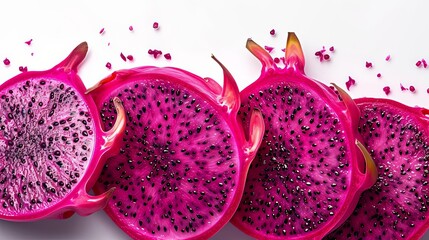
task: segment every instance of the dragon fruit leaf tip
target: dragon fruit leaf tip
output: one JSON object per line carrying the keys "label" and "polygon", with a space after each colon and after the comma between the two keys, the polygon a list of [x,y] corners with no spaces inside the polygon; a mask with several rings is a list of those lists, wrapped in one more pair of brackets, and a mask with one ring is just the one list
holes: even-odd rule
{"label": "dragon fruit leaf tip", "polygon": [[[113,101],[117,115],[117,119],[114,125],[111,129],[106,132],[104,132],[105,136],[102,137],[105,139],[105,143],[103,144],[102,149],[109,149],[112,154],[115,154],[119,149],[119,142],[120,142],[124,132],[126,126],[126,122],[125,111],[122,105],[121,101],[118,97],[114,97]],[[110,150],[113,146],[116,150]]]}
{"label": "dragon fruit leaf tip", "polygon": [[[232,75],[226,67],[212,54],[212,58],[217,62],[222,69],[224,74],[224,80],[223,89],[221,95],[219,99],[221,105],[224,105],[228,107],[228,113],[232,116],[236,116],[240,106],[240,98],[238,86]],[[254,109],[252,113],[249,130],[249,136],[247,140],[247,144],[244,146],[245,152],[248,156],[246,159],[246,163],[250,164],[254,157],[262,141],[263,133],[265,131],[265,127],[262,114],[258,109]]]}
{"label": "dragon fruit leaf tip", "polygon": [[246,47],[262,64],[262,73],[265,73],[273,70],[277,68],[277,67],[273,59],[269,53],[263,48],[256,43],[250,38],[248,38],[246,43]]}
{"label": "dragon fruit leaf tip", "polygon": [[[372,186],[377,181],[378,173],[374,161],[363,144],[356,138],[356,145],[361,152],[365,160],[364,162],[360,161],[358,162],[360,171],[364,175],[364,179],[362,187],[366,189]],[[347,109],[347,113],[349,114],[351,119],[359,119],[360,115],[360,110],[357,105],[349,95],[340,87],[334,83],[330,83],[334,86]],[[360,138],[358,131],[357,133],[358,125],[359,121],[351,121],[352,127],[356,132],[355,134]]]}
{"label": "dragon fruit leaf tip", "polygon": [[301,45],[299,40],[294,32],[289,32],[288,35],[285,52],[286,68],[292,68],[299,72],[304,73],[305,60]]}
{"label": "dragon fruit leaf tip", "polygon": [[[68,218],[76,212],[83,215],[88,215],[103,208],[111,196],[113,189],[108,190],[97,196],[92,196],[87,193],[95,182],[105,160],[116,151],[117,147],[106,144],[106,139],[110,142],[116,142],[124,129],[125,118],[118,116],[114,129],[108,132],[103,132],[97,109],[92,98],[84,94],[85,88],[83,83],[77,74],[78,66],[84,59],[88,50],[87,42],[83,42],[74,49],[63,61],[46,71],[31,71],[20,74],[8,80],[0,86],[0,105],[2,109],[0,113],[0,143],[1,152],[5,153],[0,159],[1,173],[0,180],[2,194],[0,214],[0,219],[15,221],[32,221],[49,218]],[[116,112],[124,114],[120,102],[115,102]]]}
{"label": "dragon fruit leaf tip", "polygon": [[60,63],[53,68],[56,69],[63,69],[63,71],[67,73],[68,72],[72,70],[76,72],[79,65],[85,58],[87,54],[88,50],[88,46],[87,42],[81,42],[69,55],[69,56]]}
{"label": "dragon fruit leaf tip", "polygon": [[[360,115],[360,111],[356,104],[350,96],[349,94],[336,84],[335,83],[331,83],[337,91],[340,97],[347,109],[348,114],[352,115],[351,116],[351,119],[359,119]],[[358,122],[359,121],[351,121],[353,125],[352,124],[352,129],[355,129],[357,132]]]}
{"label": "dragon fruit leaf tip", "polygon": [[[341,224],[352,213],[361,193],[372,185],[377,172],[369,155],[360,143],[356,122],[359,120],[359,111],[349,96],[339,89],[339,96],[327,86],[315,80],[307,78],[304,73],[305,59],[298,39],[294,33],[289,33],[286,46],[285,69],[279,69],[275,64],[271,64],[272,58],[266,51],[249,38],[246,46],[252,54],[258,58],[262,65],[261,76],[252,84],[247,87],[240,93],[242,102],[238,117],[245,123],[249,122],[250,112],[256,107],[261,109],[266,127],[263,141],[250,168],[246,185],[239,208],[231,221],[238,228],[252,237],[259,238],[281,239],[285,237],[292,239],[313,238],[320,239]],[[323,202],[319,199],[327,196]],[[329,193],[336,193],[335,198]]]}
{"label": "dragon fruit leaf tip", "polygon": [[362,185],[364,189],[368,189],[376,183],[378,175],[378,173],[376,165],[373,159],[368,151],[365,147],[360,141],[356,139],[356,144],[358,148],[359,148],[363,155],[365,160],[365,172],[364,184]]}
{"label": "dragon fruit leaf tip", "polygon": [[214,59],[219,65],[222,68],[224,76],[224,81],[223,88],[221,96],[219,100],[221,105],[227,106],[228,110],[228,111],[232,116],[236,115],[240,106],[240,99],[239,90],[236,82],[229,71],[226,68],[214,55],[212,55],[212,59]]}

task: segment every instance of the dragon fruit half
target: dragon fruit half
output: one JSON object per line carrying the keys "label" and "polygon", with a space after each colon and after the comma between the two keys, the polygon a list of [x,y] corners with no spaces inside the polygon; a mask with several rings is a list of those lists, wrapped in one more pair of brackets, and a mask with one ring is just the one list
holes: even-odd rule
{"label": "dragon fruit half", "polygon": [[250,167],[243,196],[238,209],[231,222],[244,232],[259,239],[320,239],[345,221],[352,212],[362,192],[374,184],[377,174],[374,163],[362,144],[357,132],[360,111],[350,97],[341,89],[336,87],[337,93],[329,87],[317,81],[307,78],[304,73],[304,57],[299,41],[294,33],[289,33],[286,49],[285,62],[286,67],[282,69],[277,66],[270,55],[261,47],[249,39],[246,46],[259,60],[263,65],[262,73],[258,80],[240,92],[242,104],[238,115],[246,127],[251,119],[250,112],[257,107],[263,114],[266,129],[260,149]]}
{"label": "dragon fruit half", "polygon": [[93,88],[90,92],[101,112],[101,118],[106,129],[110,129],[115,119],[116,111],[113,104],[116,97],[122,100],[126,114],[127,123],[125,133],[120,148],[120,154],[108,160],[94,189],[97,194],[115,186],[115,191],[105,210],[117,225],[133,238],[138,239],[206,239],[213,235],[230,220],[238,206],[242,194],[249,165],[253,159],[261,142],[264,129],[262,115],[258,110],[251,111],[247,135],[243,132],[243,128],[236,118],[240,104],[239,90],[231,75],[222,64],[215,59],[224,71],[224,89],[213,80],[208,78],[204,79],[186,71],[174,68],[140,67],[132,69],[116,71]]}
{"label": "dragon fruit half", "polygon": [[362,135],[364,143],[367,147],[376,164],[379,174],[377,181],[369,190],[363,193],[355,210],[348,220],[338,229],[325,239],[419,239],[429,227],[429,214],[428,210],[429,204],[429,128],[428,109],[407,106],[392,100],[385,99],[363,98],[355,100],[361,110],[361,119],[359,123],[359,131]]}
{"label": "dragon fruit half", "polygon": [[0,219],[15,221],[29,221],[47,218],[64,218],[69,217],[75,212],[81,215],[87,215],[103,208],[107,203],[112,193],[112,188],[97,196],[90,196],[87,192],[95,182],[106,158],[119,149],[117,143],[121,138],[125,125],[124,112],[121,104],[118,99],[113,100],[117,114],[115,125],[107,132],[101,131],[100,118],[93,99],[85,94],[86,89],[77,74],[77,68],[86,55],[89,46],[84,42],[75,48],[67,58],[50,70],[44,71],[25,72],[12,78],[0,86]]}

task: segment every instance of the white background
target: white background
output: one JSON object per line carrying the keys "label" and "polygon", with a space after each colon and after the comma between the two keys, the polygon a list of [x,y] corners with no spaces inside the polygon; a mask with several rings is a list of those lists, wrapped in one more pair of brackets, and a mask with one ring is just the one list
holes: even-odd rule
{"label": "white background", "polygon": [[[19,73],[18,66],[27,66],[29,70],[42,70],[50,68],[59,62],[80,42],[87,41],[90,48],[88,56],[80,69],[80,75],[88,88],[111,72],[104,65],[111,61],[113,69],[128,68],[141,65],[169,66],[180,67],[204,77],[208,76],[222,82],[222,72],[210,57],[212,53],[228,67],[242,89],[259,76],[260,64],[245,48],[246,39],[250,37],[260,44],[275,47],[274,56],[281,57],[288,31],[294,31],[300,39],[305,54],[307,75],[326,83],[334,82],[343,87],[350,76],[358,82],[349,92],[352,97],[386,97],[382,90],[383,86],[390,86],[392,92],[388,97],[412,105],[429,106],[429,95],[426,91],[429,86],[429,68],[416,68],[415,63],[424,57],[429,63],[429,27],[428,14],[429,4],[425,1],[364,1],[349,3],[345,1],[268,1],[232,0],[203,1],[199,0],[177,1],[85,1],[81,0],[65,1],[2,1],[0,8],[0,83]],[[45,221],[33,223],[20,223],[0,222],[0,239],[127,239],[126,235],[121,232],[102,211],[88,217],[75,216],[65,221]],[[229,224],[212,239],[249,239]],[[313,54],[323,47],[335,46],[335,52],[331,54],[331,61],[321,63]],[[156,49],[171,53],[172,60],[168,61],[161,57],[155,59],[146,53],[150,49]],[[119,56],[121,52],[134,55],[134,62],[124,62]],[[413,85],[418,89],[416,93],[400,91],[400,82],[406,87]],[[5,58],[10,59],[11,65],[7,67],[1,62]],[[151,27],[156,20],[161,27],[156,31]],[[374,68],[368,69],[364,66],[366,61],[372,62]],[[271,29],[277,30],[274,37],[269,34]],[[30,47],[23,42],[33,39]],[[391,56],[391,61],[384,61],[387,55]],[[101,36],[99,32],[103,27],[106,31]],[[383,77],[377,78],[377,73],[381,73]],[[128,30],[133,25],[134,31]]]}

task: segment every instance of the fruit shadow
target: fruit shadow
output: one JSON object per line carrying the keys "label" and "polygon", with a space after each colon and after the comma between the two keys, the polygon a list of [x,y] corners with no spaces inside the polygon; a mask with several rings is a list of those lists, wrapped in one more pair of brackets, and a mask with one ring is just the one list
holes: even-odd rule
{"label": "fruit shadow", "polygon": [[80,216],[75,215],[70,218],[63,220],[57,220],[53,219],[45,220],[34,222],[13,222],[3,221],[0,223],[1,227],[1,231],[3,236],[13,236],[13,239],[18,239],[22,240],[31,239],[42,239],[47,240],[62,239],[66,236],[71,239],[79,239],[80,232],[84,232],[92,226]]}
{"label": "fruit shadow", "polygon": [[[1,235],[0,239],[40,240],[75,239],[94,239],[88,235],[93,235],[97,233],[94,228],[99,229],[110,229],[114,226],[104,214],[105,213],[96,213],[87,217],[82,217],[76,214],[70,218],[61,220],[54,219],[44,220],[33,222],[16,222],[0,221],[0,229]],[[116,236],[118,240],[122,236]],[[90,233],[88,234],[82,234],[84,233]]]}

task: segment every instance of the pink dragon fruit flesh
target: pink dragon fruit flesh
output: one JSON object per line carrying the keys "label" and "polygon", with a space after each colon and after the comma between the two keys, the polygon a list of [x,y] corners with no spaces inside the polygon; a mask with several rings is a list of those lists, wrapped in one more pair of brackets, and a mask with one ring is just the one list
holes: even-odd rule
{"label": "pink dragon fruit flesh", "polygon": [[249,165],[253,159],[261,141],[264,130],[262,115],[257,109],[252,112],[246,134],[237,119],[237,114],[240,104],[239,90],[231,75],[222,64],[215,59],[224,71],[224,89],[213,80],[208,78],[204,79],[186,71],[175,68],[140,67],[132,69],[116,71],[93,88],[90,92],[101,112],[101,118],[106,129],[111,129],[116,114],[112,99],[117,97],[122,100],[126,114],[126,129],[120,148],[120,154],[108,160],[94,189],[97,194],[115,187],[115,191],[105,210],[115,223],[130,236],[135,239],[206,239],[213,235],[229,221],[238,206],[242,194]]}
{"label": "pink dragon fruit flesh", "polygon": [[0,219],[15,221],[30,221],[48,218],[68,218],[75,212],[81,215],[87,215],[104,208],[112,193],[112,189],[93,197],[87,193],[92,187],[108,156],[112,155],[114,151],[119,151],[117,143],[121,138],[125,125],[124,111],[119,100],[115,98],[114,103],[118,115],[113,127],[107,132],[102,131],[100,119],[94,100],[85,94],[86,89],[77,74],[77,68],[86,55],[89,46],[84,42],[75,48],[67,58],[50,70],[25,72],[12,78],[0,86]]}
{"label": "pink dragon fruit flesh", "polygon": [[256,108],[261,109],[266,128],[262,143],[250,167],[242,199],[237,211],[232,220],[233,224],[248,235],[260,239],[320,239],[337,227],[351,214],[362,192],[374,184],[377,174],[374,163],[363,145],[357,131],[360,111],[350,97],[341,89],[335,86],[337,93],[329,87],[304,75],[304,57],[299,41],[294,33],[289,33],[287,42],[284,69],[278,67],[266,50],[249,39],[246,47],[259,59],[263,67],[261,77],[241,92],[241,107],[239,111],[239,117],[246,127],[251,119],[250,112]]}
{"label": "pink dragon fruit flesh", "polygon": [[429,227],[429,214],[428,210],[429,196],[428,176],[429,172],[429,127],[428,109],[407,106],[392,100],[384,99],[363,98],[355,100],[361,111],[361,118],[359,124],[359,131],[363,138],[363,143],[368,149],[376,164],[379,174],[377,181],[369,190],[363,193],[352,215],[341,227],[327,237],[326,239],[420,239]]}

